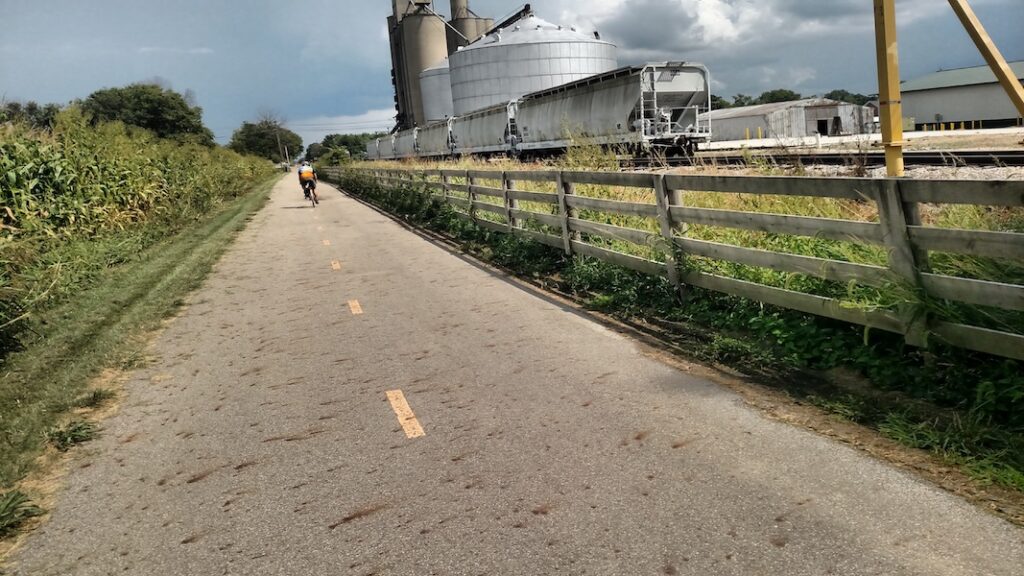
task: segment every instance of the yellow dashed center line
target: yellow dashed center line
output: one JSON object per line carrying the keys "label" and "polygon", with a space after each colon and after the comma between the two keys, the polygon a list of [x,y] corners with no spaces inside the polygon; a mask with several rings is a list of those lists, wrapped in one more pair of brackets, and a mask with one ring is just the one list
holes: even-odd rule
{"label": "yellow dashed center line", "polygon": [[360,304],[357,300],[348,300],[348,305],[353,315],[359,315],[364,314]]}
{"label": "yellow dashed center line", "polygon": [[330,246],[330,241],[326,239],[325,238],[322,242],[324,246]]}
{"label": "yellow dashed center line", "polygon": [[340,261],[336,260],[331,261],[331,266],[333,270],[341,270],[341,265]]}
{"label": "yellow dashed center line", "polygon": [[409,439],[426,436],[424,431],[407,402],[402,391],[398,390],[387,391],[386,395],[406,435]]}

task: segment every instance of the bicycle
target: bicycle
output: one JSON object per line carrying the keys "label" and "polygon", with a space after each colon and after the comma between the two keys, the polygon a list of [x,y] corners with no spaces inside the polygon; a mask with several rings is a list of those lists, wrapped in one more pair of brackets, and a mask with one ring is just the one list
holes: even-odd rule
{"label": "bicycle", "polygon": [[303,183],[303,187],[305,198],[310,200],[312,204],[312,207],[316,207],[319,203],[315,188],[314,181],[310,180]]}

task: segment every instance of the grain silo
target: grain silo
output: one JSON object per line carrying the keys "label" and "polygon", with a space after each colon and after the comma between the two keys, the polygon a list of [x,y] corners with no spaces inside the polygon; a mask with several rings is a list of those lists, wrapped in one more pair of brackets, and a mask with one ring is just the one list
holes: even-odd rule
{"label": "grain silo", "polygon": [[431,0],[393,0],[393,15],[388,18],[391,41],[393,72],[393,82],[395,87],[398,128],[405,129],[427,123],[423,107],[420,74],[425,70],[441,62],[447,55],[446,22],[434,12]]}
{"label": "grain silo", "polygon": [[420,81],[425,119],[427,124],[437,122],[453,116],[453,103],[450,76],[449,61],[446,57],[441,63],[424,71],[420,75]]}
{"label": "grain silo", "polygon": [[460,47],[468,45],[482,36],[493,27],[494,23],[493,19],[480,17],[470,10],[468,0],[451,0],[451,19],[447,37],[449,54],[453,53]]}
{"label": "grain silo", "polygon": [[618,67],[615,45],[600,39],[597,33],[584,33],[573,28],[554,25],[531,14],[504,29],[499,29],[450,55],[450,71],[454,113],[458,115],[511,101],[528,93],[549,88],[612,70]]}

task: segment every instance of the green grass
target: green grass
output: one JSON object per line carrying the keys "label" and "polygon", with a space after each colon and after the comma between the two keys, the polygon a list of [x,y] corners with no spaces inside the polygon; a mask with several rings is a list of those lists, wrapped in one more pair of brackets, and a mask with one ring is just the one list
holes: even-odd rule
{"label": "green grass", "polygon": [[44,511],[33,504],[25,494],[19,491],[11,491],[0,494],[0,539],[12,533],[23,523],[30,518],[42,515]]}
{"label": "green grass", "polygon": [[[456,216],[450,206],[441,206],[422,190],[385,188],[366,177],[350,172],[342,174],[343,187],[410,221],[452,235],[476,255],[538,281],[572,293],[591,308],[629,319],[643,319],[670,324],[690,357],[734,367],[844,419],[870,427],[906,445],[927,450],[962,469],[982,483],[994,483],[1024,492],[1024,363],[936,345],[926,352],[906,346],[902,337],[692,287],[684,305],[666,279],[649,276],[586,257],[566,257],[562,251],[503,234],[485,231]],[[714,271],[770,284],[877,305],[881,300],[891,306],[910,296],[895,290],[871,292],[793,275],[767,273],[763,270],[739,266]],[[873,249],[812,239],[793,240],[773,235],[709,239],[869,263],[880,257]],[[862,205],[789,205],[788,210],[802,209],[804,214],[849,218]],[[978,262],[974,277],[992,275],[1018,282],[1019,267],[997,268],[990,262]],[[779,210],[774,200],[743,199],[735,198],[715,208]],[[1014,214],[983,215],[972,211],[959,217],[981,219],[991,228],[1020,225]],[[836,369],[854,373],[864,385],[851,386],[829,376]],[[858,219],[870,220],[873,215],[863,212]],[[1005,312],[999,321],[1015,320]],[[591,190],[591,194],[616,192]],[[930,216],[941,222],[944,215]]]}
{"label": "green grass", "polygon": [[[88,287],[70,297],[61,305],[42,313],[32,327],[37,339],[27,343],[26,349],[7,357],[0,381],[0,488],[11,488],[30,471],[34,459],[45,446],[47,435],[63,415],[75,407],[104,401],[104,393],[85,393],[87,384],[106,368],[126,368],[138,364],[142,358],[146,336],[179,307],[185,296],[199,285],[235,235],[264,203],[276,178],[260,185],[250,193],[223,205],[178,233],[152,245],[140,253],[120,256],[117,263],[82,285]],[[116,254],[107,244],[118,240],[107,237],[96,249],[102,252]]]}
{"label": "green grass", "polygon": [[97,428],[94,423],[78,420],[71,422],[65,426],[54,428],[47,433],[47,437],[49,441],[58,451],[65,452],[75,445],[89,441],[96,437],[97,433]]}

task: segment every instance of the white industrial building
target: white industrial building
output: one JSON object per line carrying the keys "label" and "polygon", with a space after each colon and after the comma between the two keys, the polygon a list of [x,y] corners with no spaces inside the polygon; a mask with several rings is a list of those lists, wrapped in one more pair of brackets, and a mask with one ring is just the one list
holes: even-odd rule
{"label": "white industrial building", "polygon": [[750,139],[799,138],[816,135],[829,136],[841,136],[870,133],[873,113],[868,107],[822,98],[812,98],[800,100],[715,110],[702,115],[702,119],[708,119],[713,141],[733,141]]}
{"label": "white industrial building", "polygon": [[[902,91],[903,117],[914,120],[916,127],[936,124],[981,122],[983,127],[1001,127],[1018,125],[1020,121],[1018,112],[992,71],[987,65],[967,68],[945,70],[904,82],[901,86]],[[1010,62],[1010,67],[1018,78],[1024,80],[1024,61]]]}

